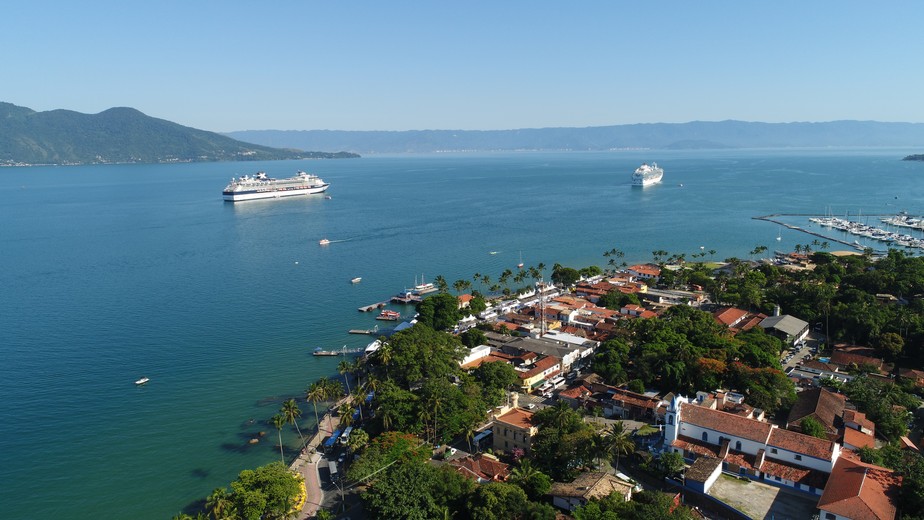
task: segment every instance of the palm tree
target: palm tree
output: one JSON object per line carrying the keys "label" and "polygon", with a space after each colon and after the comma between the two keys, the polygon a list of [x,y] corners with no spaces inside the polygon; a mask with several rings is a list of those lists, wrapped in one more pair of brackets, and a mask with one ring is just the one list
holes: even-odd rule
{"label": "palm tree", "polygon": [[347,390],[347,393],[351,393],[350,386],[348,380],[348,375],[353,369],[353,364],[346,360],[341,360],[338,365],[338,372],[343,375]]}
{"label": "palm tree", "polygon": [[378,360],[382,365],[385,369],[386,379],[388,376],[388,366],[393,358],[394,353],[390,343],[386,341],[384,341],[384,337],[380,338],[381,346],[377,349],[375,353]]}
{"label": "palm tree", "polygon": [[317,430],[320,434],[321,428],[317,408],[317,403],[325,398],[323,386],[320,381],[314,381],[309,387],[306,393],[306,400],[313,403],[316,420]]}
{"label": "palm tree", "polygon": [[234,511],[232,502],[226,488],[217,488],[206,498],[206,507],[215,520],[227,520],[234,517]]}
{"label": "palm tree", "polygon": [[294,398],[288,400],[283,403],[281,410],[282,415],[286,418],[287,423],[294,424],[304,445],[304,437],[301,433],[297,420],[301,417],[301,411],[295,399]]}
{"label": "palm tree", "polygon": [[421,408],[418,413],[418,418],[423,426],[424,441],[429,443],[429,427],[428,423],[432,418],[430,412],[425,408]]}
{"label": "palm tree", "polygon": [[280,413],[273,416],[271,420],[272,424],[277,428],[278,434],[281,460],[284,466],[285,465],[283,450],[283,446],[281,438],[281,429],[286,425],[287,421],[284,415]]}
{"label": "palm tree", "polygon": [[440,293],[444,293],[448,292],[448,283],[445,278],[441,275],[437,275],[434,279],[434,283],[437,287]]}
{"label": "palm tree", "polygon": [[[337,401],[345,394],[343,388],[338,381],[325,377],[320,380],[321,381],[325,399]],[[329,427],[329,431],[333,432],[333,430],[330,422],[332,417],[328,413]]]}
{"label": "palm tree", "polygon": [[438,413],[441,408],[443,403],[443,399],[437,396],[432,397],[430,402],[433,408],[433,442],[436,443],[438,439],[437,435],[438,435],[437,423]]}
{"label": "palm tree", "polygon": [[629,436],[625,429],[624,423],[618,421],[611,424],[607,429],[604,434],[605,443],[610,453],[614,455],[616,459],[616,463],[614,468],[618,470],[619,459],[623,455],[627,455],[633,451],[635,447],[635,443]]}

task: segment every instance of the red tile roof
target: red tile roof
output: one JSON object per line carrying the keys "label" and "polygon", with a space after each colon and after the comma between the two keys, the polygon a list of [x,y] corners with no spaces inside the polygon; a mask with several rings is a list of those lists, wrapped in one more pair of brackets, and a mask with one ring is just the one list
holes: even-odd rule
{"label": "red tile roof", "polygon": [[703,441],[680,435],[677,439],[673,441],[671,445],[676,448],[696,454],[700,456],[709,456],[717,458],[719,457],[719,451],[718,446],[702,442]]}
{"label": "red tile roof", "polygon": [[861,355],[838,350],[833,353],[830,359],[830,363],[846,367],[848,367],[853,364],[859,366],[865,364],[874,365],[877,369],[881,369],[883,364],[883,360],[878,358]]}
{"label": "red tile roof", "polygon": [[850,445],[855,448],[868,447],[875,447],[875,439],[873,436],[851,428],[844,428],[843,441],[845,445]]}
{"label": "red tile roof", "polygon": [[527,379],[536,375],[558,364],[560,364],[561,360],[553,356],[548,356],[535,362],[532,368],[525,372],[520,372],[519,375],[521,379]]}
{"label": "red tile roof", "polygon": [[832,472],[824,492],[816,507],[822,510],[856,520],[893,520],[896,516],[901,480],[893,471],[876,466],[840,457]]}
{"label": "red tile roof", "polygon": [[506,480],[510,473],[508,465],[483,454],[476,454],[478,455],[465,457],[448,461],[447,463],[454,467],[457,471],[467,477],[475,480],[480,479],[496,481],[501,481]]}
{"label": "red tile roof", "polygon": [[730,307],[715,312],[714,316],[718,322],[728,327],[730,327],[737,323],[748,315],[748,311],[732,307]]}
{"label": "red tile roof", "polygon": [[820,388],[816,388],[802,391],[798,393],[797,400],[789,413],[788,424],[798,426],[805,417],[813,417],[819,421],[829,433],[836,432],[835,420],[843,414],[846,404],[846,396]]}
{"label": "red tile roof", "polygon": [[829,461],[832,459],[835,443],[831,441],[817,438],[800,433],[779,428],[775,428],[771,434],[768,445],[784,449],[796,453],[808,455],[816,458]]}
{"label": "red tile roof", "polygon": [[777,459],[767,457],[760,469],[760,470],[769,475],[776,476],[806,486],[810,486],[819,489],[823,488],[826,484],[827,480],[827,474],[823,472],[791,464]]}
{"label": "red tile roof", "polygon": [[532,421],[533,413],[529,411],[519,408],[515,408],[497,417],[495,421],[523,429],[528,429],[532,427]]}
{"label": "red tile roof", "polygon": [[767,440],[773,428],[771,424],[753,419],[745,418],[729,413],[691,404],[682,404],[681,409],[681,420],[704,428],[764,444]]}
{"label": "red tile roof", "polygon": [[868,419],[864,413],[854,410],[845,410],[843,413],[843,418],[844,422],[850,422],[856,424],[862,428],[867,429],[875,433],[875,423]]}

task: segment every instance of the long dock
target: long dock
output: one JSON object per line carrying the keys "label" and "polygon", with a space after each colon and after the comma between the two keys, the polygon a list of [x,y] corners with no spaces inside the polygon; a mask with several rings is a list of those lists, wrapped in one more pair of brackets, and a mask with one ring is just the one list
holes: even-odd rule
{"label": "long dock", "polygon": [[378,333],[378,327],[377,325],[372,329],[351,329],[347,332],[350,334],[357,334],[372,335]]}
{"label": "long dock", "polygon": [[[777,224],[791,230],[801,232],[810,235],[818,237],[830,242],[836,242],[856,250],[863,250],[864,248],[853,243],[833,237],[827,236],[823,234],[794,225],[788,224],[776,219],[776,217],[793,216],[799,216],[814,217],[820,215],[810,214],[772,214],[770,215],[752,217],[752,219],[766,221]],[[872,216],[880,216],[878,215],[869,215]]]}
{"label": "long dock", "polygon": [[387,305],[387,301],[377,303],[373,304],[359,307],[358,310],[360,312],[370,312],[379,309],[383,308]]}

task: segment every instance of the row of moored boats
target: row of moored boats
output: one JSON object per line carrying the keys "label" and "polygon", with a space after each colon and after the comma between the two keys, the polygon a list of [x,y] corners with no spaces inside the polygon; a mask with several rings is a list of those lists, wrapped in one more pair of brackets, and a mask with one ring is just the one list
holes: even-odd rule
{"label": "row of moored boats", "polygon": [[[831,216],[833,217],[814,217],[809,220],[822,226],[829,227],[855,235],[872,239],[903,247],[924,249],[924,239],[920,239],[907,234],[890,231],[865,224]],[[913,227],[917,229],[922,229],[921,227],[909,225],[910,221],[920,222],[919,220],[910,218],[905,215],[899,215],[894,217],[884,218],[880,220],[887,224],[906,227]]]}

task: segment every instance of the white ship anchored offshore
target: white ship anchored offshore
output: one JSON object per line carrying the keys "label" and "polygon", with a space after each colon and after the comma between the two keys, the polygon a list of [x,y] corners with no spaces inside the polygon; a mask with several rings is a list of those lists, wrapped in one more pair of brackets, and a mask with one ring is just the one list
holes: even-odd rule
{"label": "white ship anchored offshore", "polygon": [[643,163],[640,167],[636,169],[632,177],[633,185],[638,186],[645,186],[661,182],[663,175],[663,168],[658,167],[656,163],[649,164]]}
{"label": "white ship anchored offshore", "polygon": [[253,176],[244,175],[239,178],[233,178],[223,191],[223,200],[233,202],[271,198],[275,198],[322,193],[330,186],[316,175],[300,171],[293,177],[282,179],[278,179],[267,177],[266,173],[261,171]]}

